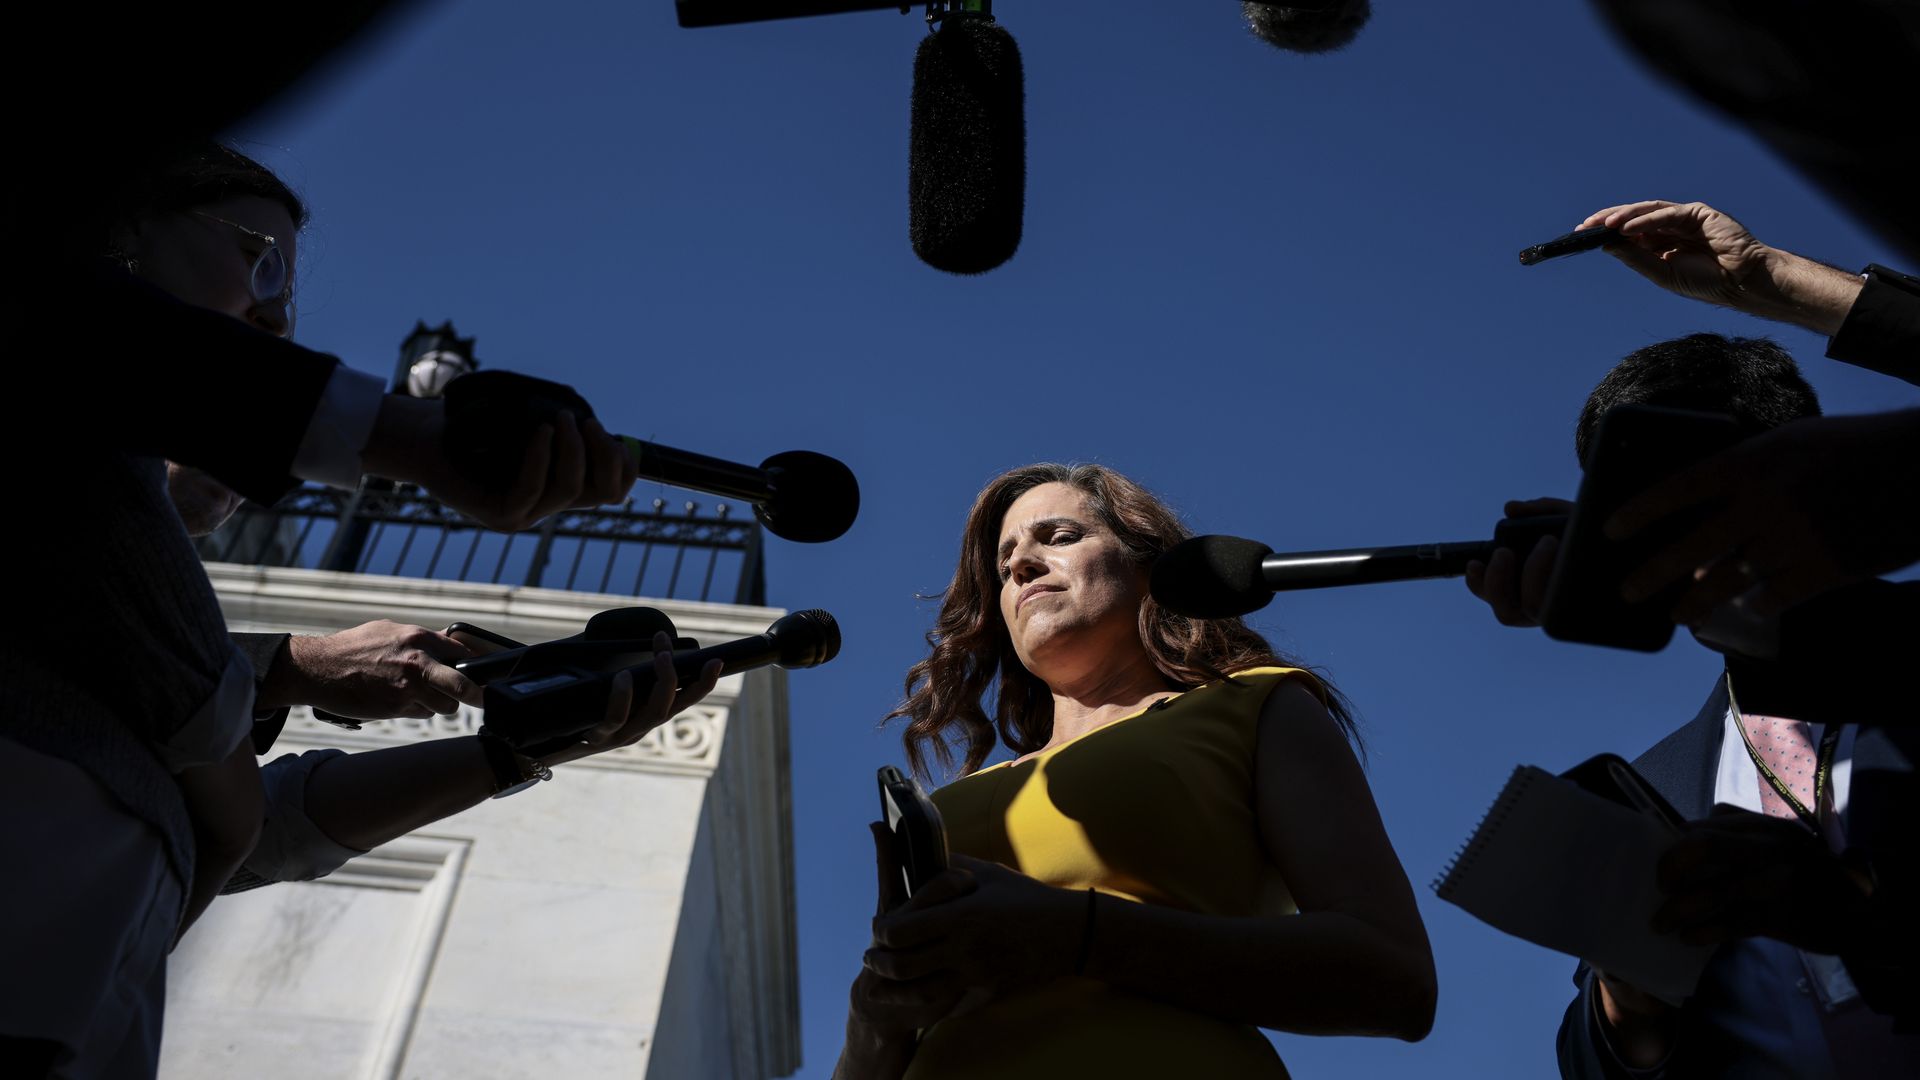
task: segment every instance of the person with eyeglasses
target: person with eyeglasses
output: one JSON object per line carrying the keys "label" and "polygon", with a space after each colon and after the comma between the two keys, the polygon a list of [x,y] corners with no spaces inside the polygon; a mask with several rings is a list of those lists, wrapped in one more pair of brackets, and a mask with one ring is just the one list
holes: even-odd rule
{"label": "person with eyeglasses", "polygon": [[269,170],[224,146],[198,141],[125,178],[90,216],[58,223],[71,233],[66,256],[44,251],[37,278],[8,293],[7,338],[17,382],[3,398],[15,503],[37,518],[13,533],[16,556],[0,638],[0,846],[10,885],[0,892],[0,1072],[34,1077],[151,1076],[157,1064],[166,954],[257,846],[267,808],[251,741],[257,673],[228,635],[218,602],[169,497],[169,461],[176,481],[226,500],[274,501],[301,478],[353,488],[364,472],[417,483],[490,528],[522,529],[559,508],[617,501],[635,479],[631,457],[599,425],[562,416],[524,438],[520,475],[504,483],[467,474],[448,457],[441,403],[385,394],[384,382],[291,342],[298,231],[306,218],[304,204]]}

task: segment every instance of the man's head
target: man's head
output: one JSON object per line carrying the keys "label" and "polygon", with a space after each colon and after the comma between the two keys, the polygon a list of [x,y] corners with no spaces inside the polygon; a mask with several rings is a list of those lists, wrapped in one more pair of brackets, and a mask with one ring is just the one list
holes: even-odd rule
{"label": "man's head", "polygon": [[1699,333],[1650,345],[1628,355],[1605,376],[1586,401],[1576,427],[1576,451],[1584,466],[1603,414],[1617,406],[1637,404],[1729,414],[1752,435],[1795,420],[1821,415],[1817,397],[1790,355],[1776,343],[1762,338],[1732,338],[1710,333]]}

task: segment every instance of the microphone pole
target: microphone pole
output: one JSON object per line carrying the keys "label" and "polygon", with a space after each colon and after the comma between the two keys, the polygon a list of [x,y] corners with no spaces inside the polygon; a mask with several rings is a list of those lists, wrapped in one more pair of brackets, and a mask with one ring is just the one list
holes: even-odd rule
{"label": "microphone pole", "polygon": [[1486,561],[1497,548],[1509,547],[1524,557],[1541,538],[1562,533],[1568,520],[1564,514],[1502,520],[1491,541],[1463,542],[1280,553],[1259,542],[1231,536],[1199,536],[1180,543],[1161,555],[1151,570],[1150,593],[1154,600],[1173,612],[1193,618],[1241,617],[1266,606],[1277,592],[1459,576],[1473,560]]}
{"label": "microphone pole", "polygon": [[1445,543],[1271,554],[1261,560],[1261,571],[1268,588],[1275,592],[1405,580],[1462,576],[1469,561],[1486,561],[1499,545],[1493,541]]}

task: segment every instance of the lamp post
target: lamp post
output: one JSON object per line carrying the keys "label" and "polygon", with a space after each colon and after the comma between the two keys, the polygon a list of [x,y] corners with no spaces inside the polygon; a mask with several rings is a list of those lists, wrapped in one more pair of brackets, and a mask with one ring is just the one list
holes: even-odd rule
{"label": "lamp post", "polygon": [[422,320],[402,343],[391,392],[426,399],[438,398],[452,379],[475,370],[479,365],[473,354],[474,338],[459,338],[450,320],[430,329]]}
{"label": "lamp post", "polygon": [[[389,393],[425,399],[439,398],[452,380],[479,367],[474,354],[474,338],[460,338],[449,320],[434,328],[419,320],[401,344]],[[366,495],[390,493],[396,489],[392,481],[377,477],[366,477],[348,504],[334,538],[319,563],[322,569],[350,572],[356,570],[370,531],[370,524],[359,517],[358,510]]]}

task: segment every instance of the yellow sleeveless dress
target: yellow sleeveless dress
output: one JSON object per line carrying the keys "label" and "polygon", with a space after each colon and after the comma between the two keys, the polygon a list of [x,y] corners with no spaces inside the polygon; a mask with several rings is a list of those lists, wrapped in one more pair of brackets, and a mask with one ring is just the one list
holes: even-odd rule
{"label": "yellow sleeveless dress", "polygon": [[[932,796],[944,819],[951,850],[1007,865],[1048,884],[1071,889],[1093,888],[1127,900],[1222,916],[1287,915],[1298,911],[1286,884],[1264,854],[1254,809],[1254,753],[1260,709],[1275,685],[1293,678],[1324,698],[1319,681],[1297,668],[1257,668],[1176,696],[1016,764],[989,767],[944,787]],[[1094,979],[1065,978],[1004,996],[927,1031],[907,1072],[908,1080],[1061,1078],[1267,1080],[1288,1076],[1278,1056],[1257,1029],[1115,989]]]}

